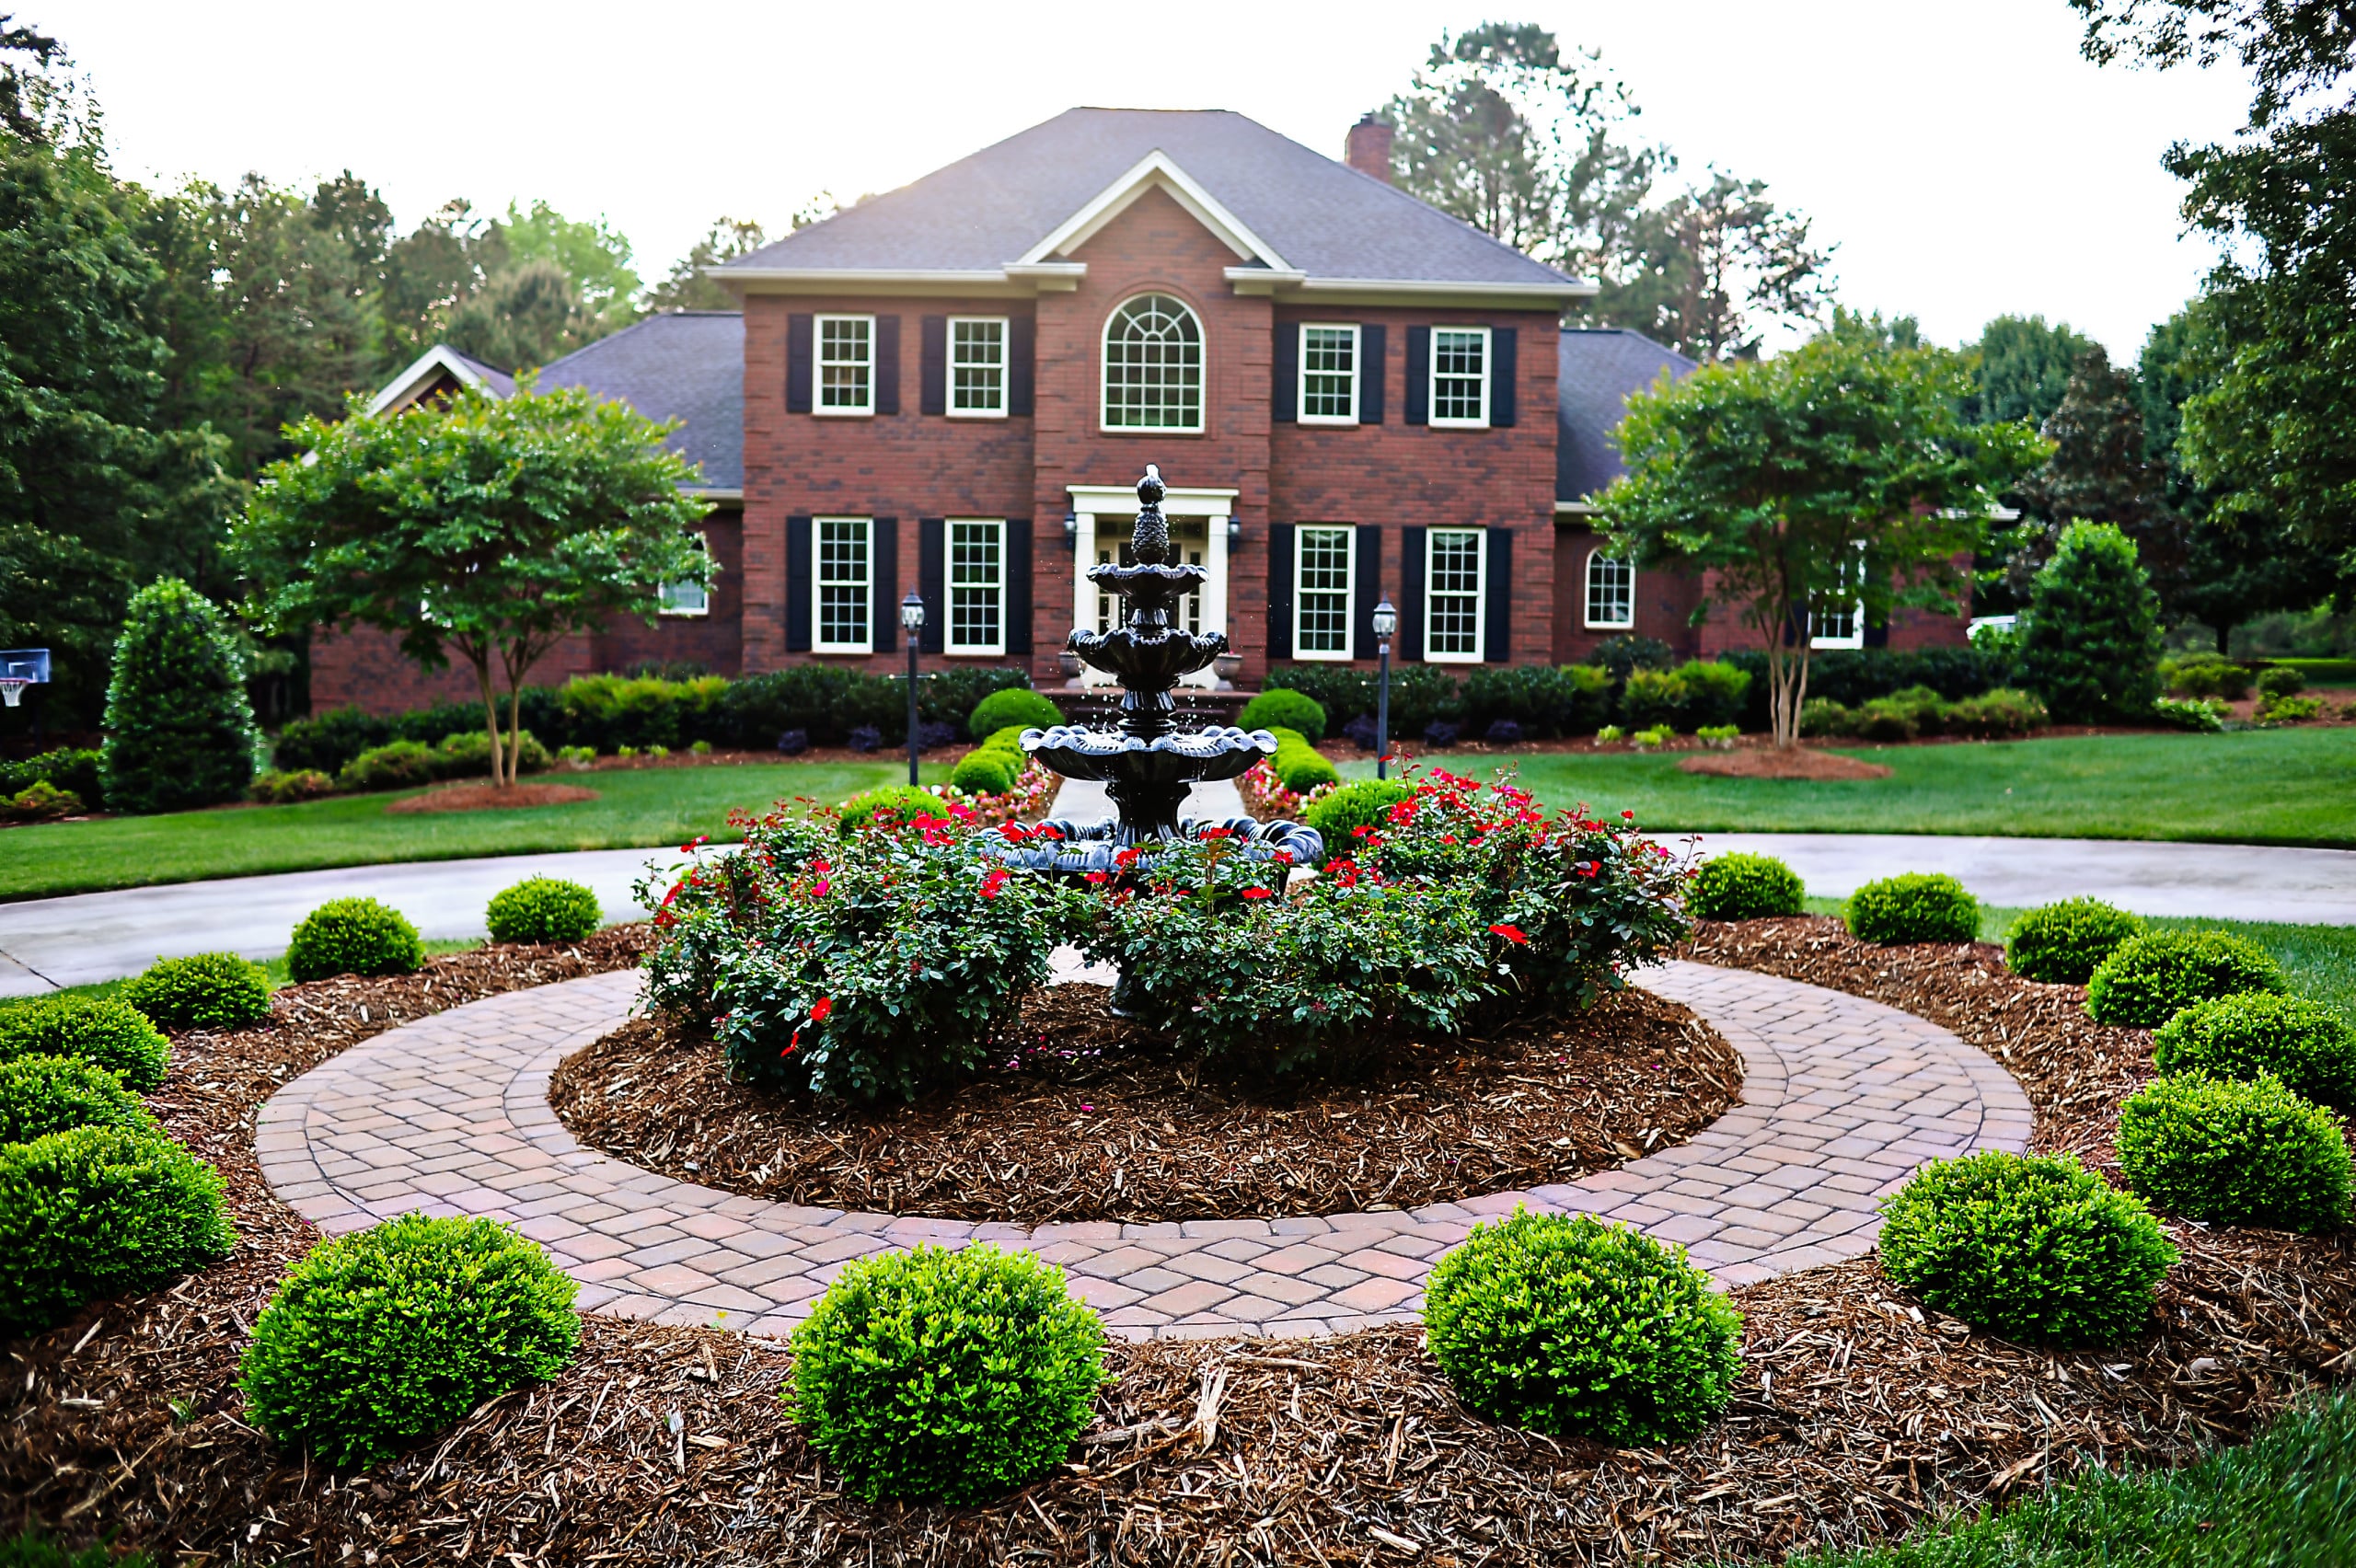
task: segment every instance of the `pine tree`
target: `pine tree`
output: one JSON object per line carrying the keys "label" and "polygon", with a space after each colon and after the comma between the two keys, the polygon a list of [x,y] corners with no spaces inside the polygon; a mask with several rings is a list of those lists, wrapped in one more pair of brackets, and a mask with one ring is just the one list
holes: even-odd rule
{"label": "pine tree", "polygon": [[179,579],[164,578],[133,595],[115,651],[113,673],[108,694],[102,767],[106,802],[113,810],[149,813],[214,804],[240,797],[252,778],[259,736],[245,687],[246,663],[219,608]]}
{"label": "pine tree", "polygon": [[2078,522],[2064,529],[2052,558],[2036,576],[2022,645],[2021,675],[2058,720],[2073,723],[2147,716],[2161,692],[2157,669],[2163,645],[2158,600],[2140,566],[2134,543],[2115,524]]}

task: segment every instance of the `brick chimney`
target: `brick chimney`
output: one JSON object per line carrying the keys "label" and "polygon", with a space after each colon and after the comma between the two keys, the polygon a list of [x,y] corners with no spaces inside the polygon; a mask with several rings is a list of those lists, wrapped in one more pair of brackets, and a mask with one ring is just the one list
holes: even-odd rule
{"label": "brick chimney", "polygon": [[1350,167],[1387,184],[1392,179],[1391,156],[1395,129],[1369,111],[1347,133],[1345,160]]}

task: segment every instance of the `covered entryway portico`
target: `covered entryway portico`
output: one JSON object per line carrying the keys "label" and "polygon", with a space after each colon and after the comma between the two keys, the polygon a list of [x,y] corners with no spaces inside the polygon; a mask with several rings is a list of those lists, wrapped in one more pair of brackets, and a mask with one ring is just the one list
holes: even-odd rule
{"label": "covered entryway portico", "polygon": [[[1184,600],[1180,628],[1191,632],[1225,632],[1228,628],[1228,531],[1239,490],[1169,488],[1161,503],[1180,564],[1202,565],[1208,573],[1202,592]],[[1100,593],[1086,574],[1092,566],[1122,560],[1138,508],[1135,482],[1115,486],[1077,485],[1067,486],[1076,521],[1073,576],[1073,625],[1109,631],[1116,601]],[[1215,670],[1207,669],[1184,678],[1180,686],[1210,688],[1218,683]],[[1080,677],[1085,686],[1112,686],[1114,678],[1085,665]]]}

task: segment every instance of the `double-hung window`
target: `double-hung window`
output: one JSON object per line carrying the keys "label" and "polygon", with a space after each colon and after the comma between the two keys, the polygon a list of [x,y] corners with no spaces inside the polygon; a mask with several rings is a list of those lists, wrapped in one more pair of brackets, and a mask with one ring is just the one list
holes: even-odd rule
{"label": "double-hung window", "polygon": [[1300,329],[1299,377],[1299,401],[1297,416],[1301,423],[1357,424],[1359,333],[1356,325],[1305,325]]}
{"label": "double-hung window", "polygon": [[1627,629],[1634,625],[1634,568],[1630,560],[1613,556],[1600,547],[1590,551],[1586,571],[1585,627],[1600,629]]}
{"label": "double-hung window", "polygon": [[1005,525],[1001,520],[952,520],[947,523],[949,617],[944,651],[953,655],[999,655],[1005,651]]}
{"label": "double-hung window", "polygon": [[1294,654],[1303,660],[1348,660],[1351,656],[1351,594],[1356,531],[1353,527],[1300,525],[1295,535],[1296,579]]}
{"label": "double-hung window", "polygon": [[1861,649],[1864,644],[1864,607],[1861,596],[1865,570],[1865,545],[1861,540],[1854,548],[1854,553],[1842,563],[1836,586],[1819,594],[1810,605],[1808,617],[1809,646],[1816,649]]}
{"label": "double-hung window", "polygon": [[814,577],[814,651],[865,654],[872,651],[872,521],[867,519],[814,519],[816,568]]}
{"label": "double-hung window", "polygon": [[1435,327],[1431,332],[1430,400],[1429,423],[1436,427],[1485,428],[1489,421],[1488,379],[1491,361],[1489,328]]}
{"label": "double-hung window", "polygon": [[874,367],[875,321],[872,316],[820,315],[816,317],[815,396],[812,401],[816,413],[830,415],[866,415],[874,412]]}
{"label": "double-hung window", "polygon": [[1425,655],[1432,662],[1479,662],[1484,656],[1483,634],[1486,534],[1483,529],[1430,528],[1426,534],[1426,616]]}
{"label": "double-hung window", "polygon": [[1004,416],[1009,412],[1007,400],[1009,324],[1007,317],[950,317],[949,322],[949,384],[948,413],[953,417],[985,418]]}

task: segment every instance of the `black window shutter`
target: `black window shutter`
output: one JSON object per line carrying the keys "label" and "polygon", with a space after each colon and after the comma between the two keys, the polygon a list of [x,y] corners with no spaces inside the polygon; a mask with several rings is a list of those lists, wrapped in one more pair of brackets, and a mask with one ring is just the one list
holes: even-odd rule
{"label": "black window shutter", "polygon": [[1511,651],[1512,531],[1492,526],[1486,530],[1484,663],[1509,663]]}
{"label": "black window shutter", "polygon": [[813,594],[813,518],[806,516],[790,516],[787,523],[785,632],[788,651],[806,652],[812,648]]}
{"label": "black window shutter", "polygon": [[1372,626],[1372,613],[1380,597],[1380,569],[1381,530],[1379,525],[1362,525],[1356,527],[1353,617],[1353,656],[1361,659],[1375,657],[1378,640]]}
{"label": "black window shutter", "polygon": [[1385,386],[1387,372],[1387,337],[1384,323],[1364,323],[1359,329],[1358,404],[1357,416],[1361,425],[1380,425],[1385,421]]}
{"label": "black window shutter", "polygon": [[1865,648],[1888,648],[1890,628],[1888,618],[1884,617],[1878,621],[1867,620],[1863,628],[1862,642]]}
{"label": "black window shutter", "polygon": [[1403,549],[1403,575],[1397,640],[1399,657],[1405,662],[1420,661],[1423,657],[1423,608],[1426,560],[1426,527],[1408,526],[1402,529]]}
{"label": "black window shutter", "polygon": [[898,555],[896,517],[875,517],[870,523],[871,607],[870,650],[877,653],[900,651],[897,613],[900,594],[897,568]]}
{"label": "black window shutter", "polygon": [[899,411],[899,317],[895,315],[875,317],[874,409],[879,415],[897,415]]}
{"label": "black window shutter", "polygon": [[1009,322],[1007,383],[1008,410],[1011,415],[1029,415],[1033,413],[1034,361],[1034,317],[1019,315]]}
{"label": "black window shutter", "polygon": [[1006,623],[1005,646],[1009,654],[1030,654],[1033,650],[1033,522],[1028,517],[1008,519],[1005,525],[1004,574]]}
{"label": "black window shutter", "polygon": [[927,606],[926,623],[919,637],[922,652],[943,653],[949,612],[946,595],[946,545],[944,519],[922,517],[919,521],[918,576],[916,589]]}
{"label": "black window shutter", "polygon": [[1518,416],[1518,330],[1513,328],[1500,328],[1491,331],[1491,363],[1489,368],[1489,423],[1493,428],[1515,427]]}
{"label": "black window shutter", "polygon": [[945,316],[927,315],[920,319],[920,413],[929,417],[946,414],[948,370],[948,319]]}
{"label": "black window shutter", "polygon": [[805,312],[789,315],[787,337],[786,408],[789,412],[806,413],[811,412],[814,377],[814,316]]}
{"label": "black window shutter", "polygon": [[1272,420],[1278,422],[1297,421],[1299,402],[1299,372],[1301,329],[1299,322],[1280,321],[1275,324],[1272,368]]}
{"label": "black window shutter", "polygon": [[1295,534],[1294,525],[1272,524],[1269,529],[1267,656],[1270,661],[1293,658],[1293,627],[1295,576],[1294,554]]}
{"label": "black window shutter", "polygon": [[1411,326],[1406,329],[1406,354],[1403,422],[1411,426],[1427,424],[1430,362],[1430,329],[1426,326]]}

